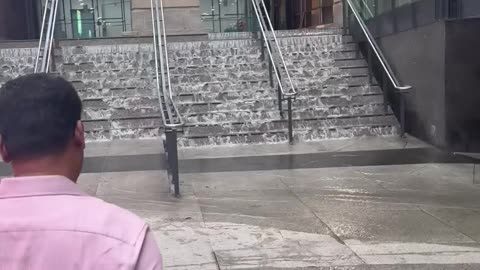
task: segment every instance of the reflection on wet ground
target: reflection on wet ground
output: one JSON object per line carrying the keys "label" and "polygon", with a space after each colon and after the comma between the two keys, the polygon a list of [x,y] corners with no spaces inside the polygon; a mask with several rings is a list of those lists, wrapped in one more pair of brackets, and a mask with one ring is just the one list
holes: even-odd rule
{"label": "reflection on wet ground", "polygon": [[[166,173],[160,165],[161,159],[147,161],[147,157],[158,156],[149,148],[138,147],[137,160],[110,145],[105,163],[110,163],[82,176],[79,184],[91,194],[131,210],[148,221],[155,233],[165,258],[167,269],[436,269],[480,269],[480,187],[474,164],[469,159],[448,155],[425,145],[410,148],[400,141],[396,145],[385,138],[386,149],[381,149],[382,141],[342,141],[347,147],[341,147],[337,141],[335,151],[321,143],[289,149],[283,146],[258,147],[256,155],[249,156],[254,150],[248,147],[182,150],[182,197],[177,199],[170,196]],[[216,158],[216,153],[222,153],[223,158]]]}

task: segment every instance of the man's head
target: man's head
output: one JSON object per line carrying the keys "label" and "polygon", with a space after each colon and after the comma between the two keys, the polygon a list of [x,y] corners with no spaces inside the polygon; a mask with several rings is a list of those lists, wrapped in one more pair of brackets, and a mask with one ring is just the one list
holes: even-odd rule
{"label": "man's head", "polygon": [[63,78],[46,74],[30,74],[7,82],[0,90],[0,152],[4,161],[11,162],[16,175],[62,174],[75,181],[78,177],[83,163],[83,152],[85,144],[81,118],[82,106],[80,98],[71,84]]}

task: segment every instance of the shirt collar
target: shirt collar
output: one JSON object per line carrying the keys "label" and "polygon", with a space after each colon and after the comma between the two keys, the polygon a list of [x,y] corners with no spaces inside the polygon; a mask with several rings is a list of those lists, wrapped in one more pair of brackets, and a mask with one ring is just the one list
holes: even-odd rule
{"label": "shirt collar", "polygon": [[0,180],[0,199],[5,198],[23,197],[40,196],[65,195],[87,196],[84,192],[83,193],[74,182],[63,176],[33,176],[31,177],[23,177],[5,178]]}

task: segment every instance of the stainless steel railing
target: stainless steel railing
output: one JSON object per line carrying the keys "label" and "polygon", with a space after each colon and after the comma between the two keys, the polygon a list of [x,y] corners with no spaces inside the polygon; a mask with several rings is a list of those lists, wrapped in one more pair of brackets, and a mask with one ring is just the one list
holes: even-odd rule
{"label": "stainless steel railing", "polygon": [[[293,114],[292,103],[295,98],[297,93],[284,58],[269,15],[269,11],[266,6],[263,0],[251,0],[254,12],[259,24],[260,30],[262,37],[262,48],[267,50],[269,61],[269,68],[274,75],[276,80],[278,96],[278,104],[281,117],[283,118],[283,108],[282,102],[286,99],[288,106],[288,132],[289,142],[293,143],[294,139],[293,134]],[[273,76],[270,77],[272,87],[274,85]]]}
{"label": "stainless steel railing", "polygon": [[406,115],[405,100],[404,94],[413,88],[408,85],[401,85],[391,68],[381,50],[370,31],[363,20],[352,0],[344,0],[345,15],[344,18],[344,26],[345,32],[350,24],[351,13],[353,15],[355,20],[358,24],[367,42],[369,73],[370,77],[373,63],[372,59],[372,51],[375,56],[381,68],[383,79],[383,90],[385,94],[388,90],[387,79],[399,95],[400,99],[400,115],[401,135],[404,136],[405,132],[405,119]]}
{"label": "stainless steel railing", "polygon": [[34,73],[45,72],[49,72],[50,70],[51,57],[55,27],[57,13],[59,0],[47,0],[45,6],[43,14],[40,37],[39,42],[34,68]]}
{"label": "stainless steel railing", "polygon": [[152,26],[155,63],[155,70],[156,88],[165,135],[163,142],[164,146],[168,169],[167,170],[175,197],[180,195],[178,156],[177,133],[183,128],[184,123],[180,114],[172,93],[168,50],[167,46],[165,20],[164,11],[163,0],[151,0]]}
{"label": "stainless steel railing", "polygon": [[151,0],[152,8],[151,7],[154,46],[155,64],[156,88],[159,100],[160,106],[163,109],[161,114],[163,122],[166,128],[173,129],[181,128],[184,124],[174,100],[170,81],[171,81],[169,68],[168,51],[166,37],[166,30],[164,16],[163,0]]}

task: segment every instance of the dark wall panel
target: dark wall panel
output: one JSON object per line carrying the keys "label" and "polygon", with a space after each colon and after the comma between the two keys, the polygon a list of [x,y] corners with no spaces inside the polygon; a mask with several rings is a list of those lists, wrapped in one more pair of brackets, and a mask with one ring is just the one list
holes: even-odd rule
{"label": "dark wall panel", "polygon": [[467,20],[446,21],[446,95],[448,141],[455,151],[480,151],[480,36],[478,32],[480,28],[480,19],[465,19]]}
{"label": "dark wall panel", "polygon": [[0,40],[17,40],[34,39],[38,37],[38,23],[36,9],[36,1],[30,0],[0,0]]}
{"label": "dark wall panel", "polygon": [[445,26],[444,22],[438,22],[436,23],[384,37],[379,39],[379,44],[393,69],[402,83],[410,85],[414,88],[407,98],[407,121],[409,132],[413,134],[429,141],[439,146],[446,146],[445,129],[445,61],[444,57],[445,47]]}

